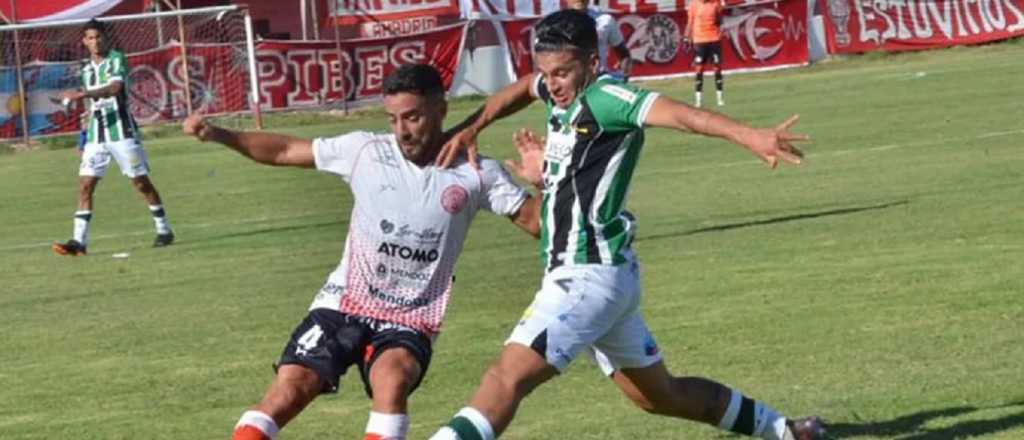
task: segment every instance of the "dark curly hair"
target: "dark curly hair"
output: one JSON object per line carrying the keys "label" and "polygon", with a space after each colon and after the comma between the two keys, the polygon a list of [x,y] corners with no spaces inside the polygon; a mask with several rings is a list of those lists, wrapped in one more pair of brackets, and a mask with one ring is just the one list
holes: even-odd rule
{"label": "dark curly hair", "polygon": [[411,93],[426,97],[436,97],[444,94],[445,90],[441,76],[437,69],[427,64],[408,64],[400,67],[387,76],[384,80],[382,87],[384,95],[392,95],[403,92]]}

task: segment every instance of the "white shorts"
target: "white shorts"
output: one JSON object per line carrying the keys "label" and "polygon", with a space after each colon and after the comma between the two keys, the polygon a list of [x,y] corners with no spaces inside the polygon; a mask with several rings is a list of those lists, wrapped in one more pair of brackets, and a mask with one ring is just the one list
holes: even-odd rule
{"label": "white shorts", "polygon": [[595,265],[563,266],[555,269],[545,276],[532,304],[527,309],[506,343],[516,343],[532,348],[560,372],[564,371],[576,356],[584,352],[595,361],[606,375],[622,368],[641,368],[649,366],[661,360],[660,351],[639,310],[641,294],[638,262],[631,261],[617,266]]}
{"label": "white shorts", "polygon": [[140,143],[134,139],[126,139],[118,142],[100,143],[87,143],[82,152],[79,176],[88,176],[103,177],[112,158],[116,161],[123,174],[130,178],[149,174],[149,169],[146,154]]}

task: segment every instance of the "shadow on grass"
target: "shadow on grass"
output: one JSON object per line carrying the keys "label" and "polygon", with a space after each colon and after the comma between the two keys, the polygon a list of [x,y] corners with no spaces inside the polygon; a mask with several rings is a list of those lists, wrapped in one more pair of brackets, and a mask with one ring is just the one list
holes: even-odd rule
{"label": "shadow on grass", "polygon": [[875,205],[835,209],[808,213],[790,215],[760,220],[710,226],[681,232],[658,234],[638,237],[636,241],[685,236],[711,232],[718,232],[736,229],[796,221],[814,219],[822,217],[845,215],[868,211],[885,209],[910,204],[907,200],[898,201]]}
{"label": "shadow on grass", "polygon": [[[842,438],[860,436],[874,436],[906,440],[946,440],[992,434],[1024,426],[1024,401],[1018,401],[1009,404],[993,407],[960,406],[914,413],[883,421],[868,421],[860,423],[827,423],[829,437]],[[932,420],[942,418],[963,416],[976,412],[1001,408],[1019,408],[1018,412],[993,419],[963,421],[947,427],[932,429],[924,426]]]}

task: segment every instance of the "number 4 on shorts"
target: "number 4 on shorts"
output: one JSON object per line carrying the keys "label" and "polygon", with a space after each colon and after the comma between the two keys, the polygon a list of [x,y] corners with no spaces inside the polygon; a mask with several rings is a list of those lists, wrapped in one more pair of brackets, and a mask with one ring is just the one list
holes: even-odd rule
{"label": "number 4 on shorts", "polygon": [[309,350],[315,349],[319,345],[319,341],[323,334],[323,331],[319,325],[315,325],[308,330],[298,339],[297,343],[299,346],[296,350],[296,354],[301,355],[307,354]]}

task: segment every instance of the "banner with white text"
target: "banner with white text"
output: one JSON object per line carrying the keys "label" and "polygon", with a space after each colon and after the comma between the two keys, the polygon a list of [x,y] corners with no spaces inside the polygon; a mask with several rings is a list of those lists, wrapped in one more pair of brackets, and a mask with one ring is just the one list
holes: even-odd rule
{"label": "banner with white text", "polygon": [[381,0],[333,0],[327,4],[332,6],[332,18],[340,25],[338,29],[342,38],[372,38],[405,35],[428,31],[460,20],[459,0],[405,0],[399,1]]}
{"label": "banner with white text", "polygon": [[446,88],[450,87],[459,63],[466,27],[465,22],[423,33],[390,38],[346,40],[340,43],[341,52],[333,42],[265,41],[257,44],[256,51],[261,107],[267,109],[280,109],[320,105],[341,100],[362,101],[379,98],[384,77],[403,64],[428,62],[440,71]]}
{"label": "banner with white text", "polygon": [[[723,18],[722,56],[724,70],[762,70],[809,64],[806,24],[808,15],[807,2],[800,0],[786,0],[775,3],[762,3],[751,6],[729,7]],[[695,53],[692,47],[684,44],[682,38],[687,18],[685,11],[678,10],[670,12],[613,13],[635,62],[631,78],[649,79],[679,76],[694,71],[693,60]],[[533,25],[539,19],[530,18],[501,22],[516,74],[522,76],[533,71],[531,48]],[[615,54],[610,53],[609,66],[615,66],[618,61]]]}
{"label": "banner with white text", "polygon": [[833,54],[856,53],[875,51],[898,51],[919,50],[960,45],[976,44],[1007,39],[1024,35],[1024,0],[912,0],[890,1],[844,0],[819,0],[820,9],[825,15],[826,36],[828,51]]}

